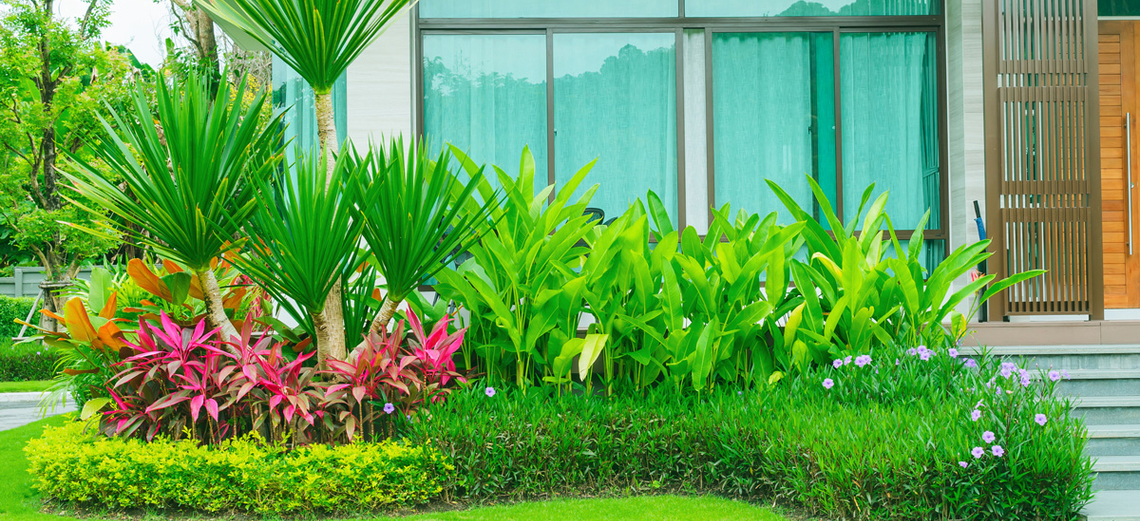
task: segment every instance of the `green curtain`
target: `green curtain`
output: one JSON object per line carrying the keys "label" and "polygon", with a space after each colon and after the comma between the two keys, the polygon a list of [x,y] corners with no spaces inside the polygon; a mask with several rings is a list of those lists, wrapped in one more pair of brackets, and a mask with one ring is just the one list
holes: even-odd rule
{"label": "green curtain", "polygon": [[678,0],[539,0],[420,0],[419,5],[421,18],[509,18],[612,17],[676,17],[678,13]]}
{"label": "green curtain", "polygon": [[713,35],[713,69],[715,206],[731,203],[734,208],[764,214],[779,211],[781,223],[792,219],[765,181],[769,179],[779,184],[805,209],[814,208],[814,199],[805,175],[814,176],[833,202],[835,198],[835,119],[833,42],[831,33],[718,33]]}
{"label": "green curtain", "polygon": [[[530,148],[536,162],[536,186],[545,187],[548,173],[547,136],[546,40],[544,35],[430,35],[423,36],[424,82],[424,130],[434,153],[438,153],[448,142],[465,151],[478,163],[496,165],[515,176],[521,151],[525,145]],[[488,178],[494,186],[499,186],[492,170],[487,169]]]}
{"label": "green curtain", "polygon": [[594,34],[555,34],[554,39],[554,113],[556,182],[563,183],[587,162],[599,159],[584,185],[600,184],[591,206],[604,210],[607,219],[623,214],[633,202],[651,189],[658,194],[676,222],[677,214],[677,122],[675,33],[598,33]]}
{"label": "green curtain", "polygon": [[840,55],[842,130],[842,181],[845,220],[855,217],[863,190],[874,182],[877,194],[888,189],[892,193],[886,209],[898,229],[912,229],[927,209],[937,215],[940,201],[938,156],[936,59],[933,33],[843,33],[840,37]]}
{"label": "green curtain", "polygon": [[940,6],[939,0],[835,0],[815,1],[793,0],[686,0],[686,15],[694,17],[704,16],[711,17],[745,17],[816,16],[881,16],[926,15],[939,14]]}
{"label": "green curtain", "polygon": [[[286,161],[292,163],[295,158],[294,145],[306,150],[316,150],[319,146],[317,125],[315,111],[315,94],[305,80],[275,55],[272,59],[271,75],[274,89],[272,98],[275,114],[285,113],[283,120],[285,124],[285,141],[291,145],[286,149]],[[334,115],[338,141],[343,144],[347,137],[347,73],[340,77],[334,85],[333,92]]]}

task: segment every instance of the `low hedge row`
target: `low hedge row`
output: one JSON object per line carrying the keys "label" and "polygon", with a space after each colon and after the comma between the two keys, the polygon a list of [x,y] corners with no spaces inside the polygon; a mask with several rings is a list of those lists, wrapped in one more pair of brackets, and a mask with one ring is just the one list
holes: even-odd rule
{"label": "low hedge row", "polygon": [[434,448],[390,442],[333,446],[314,445],[291,449],[278,445],[269,445],[249,436],[209,449],[191,440],[173,441],[161,439],[147,444],[134,439],[99,437],[78,421],[59,427],[47,427],[44,435],[29,442],[25,449],[37,490],[63,501],[90,502],[121,508],[185,508],[210,512],[245,511],[266,514],[371,511],[425,503],[436,498],[451,479],[454,469]]}
{"label": "low hedge row", "polygon": [[0,382],[15,382],[45,380],[51,380],[55,374],[55,367],[59,360],[59,354],[55,351],[39,345],[24,344],[14,345],[9,340],[0,341]]}
{"label": "low hedge row", "polygon": [[[978,519],[993,520],[1073,519],[1090,497],[1090,463],[1080,455],[1085,444],[1082,425],[1054,400],[1041,409],[1050,419],[1043,427],[1026,418],[1007,418],[1007,428],[989,427],[987,422],[970,420],[973,405],[924,400],[900,404],[845,404],[822,393],[781,387],[781,391],[726,391],[709,397],[688,399],[674,395],[614,398],[548,397],[532,388],[527,396],[518,391],[457,393],[443,406],[433,409],[430,420],[413,423],[407,440],[416,444],[430,443],[445,453],[457,468],[459,479],[449,484],[451,495],[473,501],[537,498],[562,495],[607,495],[657,489],[769,501],[779,499],[821,515],[851,520]],[[984,457],[971,456],[971,448],[983,444],[984,430],[993,428],[1004,449],[1002,457],[993,456],[987,443]]]}

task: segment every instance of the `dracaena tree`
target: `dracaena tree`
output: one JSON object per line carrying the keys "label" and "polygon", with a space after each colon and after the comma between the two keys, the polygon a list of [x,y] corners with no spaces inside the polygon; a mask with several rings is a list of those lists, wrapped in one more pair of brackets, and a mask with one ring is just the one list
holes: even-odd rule
{"label": "dracaena tree", "polygon": [[[196,4],[218,21],[226,23],[246,33],[280,58],[310,84],[315,94],[315,108],[321,152],[325,154],[327,175],[332,176],[336,169],[334,165],[337,148],[335,124],[331,93],[335,82],[360,55],[413,0],[196,0]],[[325,303],[323,322],[330,324],[343,323],[342,287],[339,276],[333,283]],[[345,334],[342,330],[326,339],[328,353],[343,353],[346,349]]]}
{"label": "dracaena tree", "polygon": [[[198,279],[204,292],[210,326],[221,329],[224,339],[239,336],[225,312],[219,285],[210,263],[232,246],[230,242],[256,209],[255,186],[274,172],[282,159],[280,119],[265,122],[258,117],[266,100],[266,93],[257,94],[245,110],[240,106],[246,90],[244,80],[234,90],[224,81],[214,93],[206,80],[193,76],[157,82],[153,107],[141,85],[136,88],[126,110],[110,110],[111,122],[103,119],[104,134],[89,146],[104,168],[97,168],[84,158],[74,157],[75,171],[65,173],[74,189],[99,208],[111,213],[146,235],[125,228],[122,232],[149,246],[161,255],[188,267]],[[120,188],[117,179],[122,179],[131,195]]]}

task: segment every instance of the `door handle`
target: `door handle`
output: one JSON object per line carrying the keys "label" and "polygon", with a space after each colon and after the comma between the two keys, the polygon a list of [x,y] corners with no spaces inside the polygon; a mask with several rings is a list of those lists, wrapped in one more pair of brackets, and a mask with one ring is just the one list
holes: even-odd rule
{"label": "door handle", "polygon": [[1128,229],[1128,245],[1129,255],[1132,255],[1134,251],[1133,218],[1133,190],[1135,186],[1133,182],[1132,169],[1132,149],[1131,126],[1131,113],[1126,113],[1125,123],[1126,177],[1127,206],[1128,210],[1127,217],[1128,221],[1127,225]]}

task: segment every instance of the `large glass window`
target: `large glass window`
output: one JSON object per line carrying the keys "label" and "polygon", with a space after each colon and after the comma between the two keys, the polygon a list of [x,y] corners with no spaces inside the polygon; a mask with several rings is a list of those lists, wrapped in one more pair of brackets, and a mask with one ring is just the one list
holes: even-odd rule
{"label": "large glass window", "polygon": [[556,183],[564,183],[584,164],[599,159],[584,185],[601,184],[590,205],[602,209],[608,218],[622,214],[636,200],[652,188],[669,208],[677,208],[677,123],[675,34],[633,33],[602,33],[598,34],[554,34],[554,114]]}
{"label": "large glass window", "polygon": [[642,17],[673,17],[678,15],[678,0],[485,0],[481,1],[463,0],[420,0],[420,17],[429,18],[552,18],[575,17],[597,18]]}
{"label": "large glass window", "polygon": [[800,0],[686,0],[686,15],[692,17],[773,17],[794,16],[798,17],[815,16],[881,16],[930,15],[939,13],[940,4],[939,0]]}
{"label": "large glass window", "polygon": [[[463,150],[478,163],[498,165],[514,175],[522,147],[529,147],[535,159],[537,177],[544,186],[547,176],[547,131],[546,40],[544,35],[506,35],[430,34],[423,37],[424,130],[436,155],[447,142]],[[488,179],[497,186],[497,178],[488,172]]]}
{"label": "large glass window", "polygon": [[854,217],[862,193],[869,184],[875,183],[877,192],[890,190],[887,211],[899,229],[912,229],[928,209],[932,210],[932,221],[927,228],[939,228],[940,179],[937,110],[937,80],[935,39],[933,33],[900,32],[896,33],[843,33],[840,37],[842,136],[842,176],[845,220]]}
{"label": "large glass window", "polygon": [[779,210],[782,222],[791,218],[767,184],[769,179],[779,184],[805,209],[813,208],[814,199],[806,176],[811,175],[834,201],[836,185],[834,66],[832,32],[824,33],[718,33],[713,35],[715,194],[716,204],[730,202],[734,207],[764,214]]}

